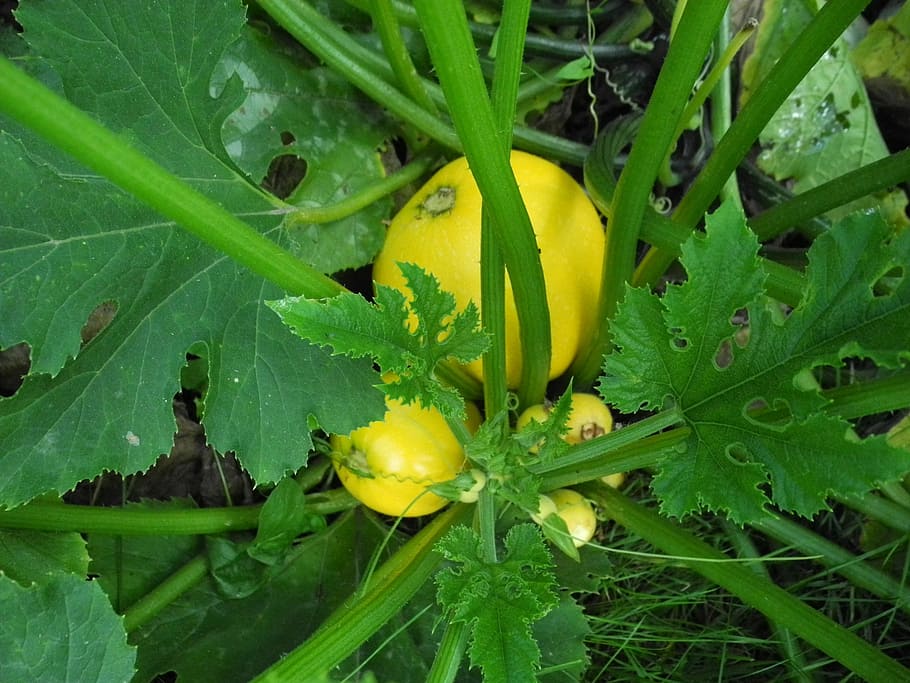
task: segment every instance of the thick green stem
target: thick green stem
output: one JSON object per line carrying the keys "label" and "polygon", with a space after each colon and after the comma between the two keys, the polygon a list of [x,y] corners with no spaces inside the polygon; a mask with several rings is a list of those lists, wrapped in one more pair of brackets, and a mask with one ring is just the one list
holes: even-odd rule
{"label": "thick green stem", "polygon": [[519,397],[524,404],[542,402],[548,378],[551,341],[544,283],[543,275],[533,230],[509,163],[509,154],[502,151],[501,137],[468,27],[464,8],[460,3],[419,0],[415,4],[429,50],[459,137],[485,203],[489,209],[512,284],[520,328],[523,360]]}
{"label": "thick green stem", "polygon": [[466,620],[453,623],[447,623],[444,630],[434,662],[427,676],[426,683],[453,683],[459,671],[470,633]]}
{"label": "thick green stem", "polygon": [[150,621],[181,595],[203,580],[208,573],[209,567],[207,556],[203,553],[189,561],[154,589],[145,595],[124,612],[124,628],[129,633],[138,629]]}
{"label": "thick green stem", "polygon": [[749,220],[749,225],[761,240],[771,239],[789,229],[833,209],[876,192],[886,190],[910,179],[910,147],[843,175],[773,206]]}
{"label": "thick green stem", "polygon": [[310,267],[239,219],[130,146],[122,137],[108,130],[73,105],[18,69],[7,59],[0,57],[0,110],[30,129],[191,233],[257,274],[281,287],[290,294],[317,297],[332,297],[344,290],[341,285]]}
{"label": "thick green stem", "polygon": [[405,44],[401,37],[398,21],[393,10],[391,0],[371,0],[370,11],[374,24],[374,29],[379,35],[388,61],[396,77],[398,84],[407,96],[429,112],[436,114],[436,108],[421,81]]}
{"label": "thick green stem", "polygon": [[714,34],[724,14],[726,2],[722,0],[702,0],[688,4],[683,14],[652,94],[637,136],[617,185],[608,226],[608,238],[601,278],[602,288],[597,307],[597,320],[602,322],[586,353],[582,354],[572,370],[580,387],[590,385],[599,374],[602,356],[610,346],[609,321],[623,295],[623,287],[632,275],[637,245],[651,190],[667,151],[672,143],[677,124],[712,44]]}
{"label": "thick green stem", "polygon": [[341,662],[401,610],[430,576],[439,564],[440,556],[433,551],[435,544],[453,525],[465,522],[471,511],[471,506],[455,505],[435,518],[379,568],[364,591],[360,591],[335,611],[307,641],[255,678],[260,683],[311,681],[316,680]]}
{"label": "thick green stem", "polygon": [[910,671],[872,645],[802,602],[771,582],[757,575],[741,563],[730,562],[730,558],[656,513],[641,506],[609,487],[601,485],[587,485],[582,488],[583,493],[601,505],[615,521],[693,570],[717,584],[836,660],[871,683],[890,683],[901,680],[910,680]]}
{"label": "thick green stem", "polygon": [[[810,683],[816,679],[808,673],[802,645],[789,630],[772,620],[768,621],[778,647],[787,665],[789,672],[787,679],[804,683]],[[759,561],[760,554],[752,541],[743,529],[726,520],[723,525],[727,535],[739,556],[757,560],[746,565],[759,576],[766,580],[771,580],[766,566]]]}
{"label": "thick green stem", "polygon": [[[223,508],[179,509],[137,509],[73,505],[39,500],[11,510],[0,511],[0,528],[30,529],[44,531],[72,531],[86,533],[139,536],[194,535],[213,534],[257,528],[262,505]],[[356,507],[359,503],[342,488],[330,492],[309,494],[306,499],[309,510],[316,514],[325,515]]]}
{"label": "thick green stem", "polygon": [[622,429],[573,446],[567,453],[554,462],[532,465],[529,470],[543,478],[543,490],[549,490],[578,484],[612,474],[654,466],[668,451],[686,440],[691,432],[688,427],[663,430],[679,423],[682,418],[674,411],[665,411]]}
{"label": "thick green stem", "polygon": [[[491,414],[506,408],[507,397],[506,362],[506,331],[505,265],[502,249],[497,240],[497,234],[488,205],[484,202],[482,212],[481,241],[481,312],[483,328],[490,335],[491,345],[483,360],[484,388],[484,403]],[[530,2],[526,0],[505,2],[501,24],[501,31],[491,90],[491,105],[496,126],[501,132],[501,151],[507,154],[511,152],[512,134],[523,61],[523,45],[526,32]]]}
{"label": "thick green stem", "polygon": [[813,559],[849,580],[852,585],[865,590],[888,602],[892,602],[905,613],[910,613],[910,589],[894,578],[840,546],[787,519],[775,515],[751,524],[753,527],[783,543],[794,546],[801,553],[815,557]]}

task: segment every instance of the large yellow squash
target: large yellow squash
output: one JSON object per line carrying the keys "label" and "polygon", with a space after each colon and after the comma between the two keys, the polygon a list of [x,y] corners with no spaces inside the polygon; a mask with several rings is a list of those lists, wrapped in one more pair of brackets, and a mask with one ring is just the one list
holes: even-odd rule
{"label": "large yellow squash", "polygon": [[[604,233],[600,216],[582,188],[563,170],[549,161],[527,153],[514,151],[511,156],[511,164],[535,232],[544,274],[551,323],[552,355],[550,362],[550,378],[563,374],[593,332],[604,248]],[[445,165],[413,196],[391,222],[383,249],[375,261],[373,275],[375,282],[395,287],[410,296],[396,262],[412,262],[434,274],[444,289],[453,293],[460,309],[472,300],[480,307],[480,266],[481,196],[464,157]],[[507,378],[510,388],[518,385],[522,369],[517,317],[510,284],[507,280],[506,334]],[[479,360],[468,365],[467,370],[478,379],[483,379]]]}

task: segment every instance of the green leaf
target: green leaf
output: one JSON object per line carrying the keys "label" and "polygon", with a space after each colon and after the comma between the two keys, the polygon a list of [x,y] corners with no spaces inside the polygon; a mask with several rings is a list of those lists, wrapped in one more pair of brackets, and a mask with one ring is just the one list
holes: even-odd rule
{"label": "green leaf", "polygon": [[539,667],[541,654],[530,627],[557,605],[552,559],[536,526],[529,524],[519,524],[511,528],[505,539],[504,557],[499,563],[488,563],[482,558],[480,537],[472,530],[463,526],[454,527],[439,543],[438,549],[453,565],[442,569],[436,574],[437,596],[449,621],[469,623],[471,630],[470,654],[472,665],[481,667],[486,681],[523,683],[534,679]]}
{"label": "green leaf", "polygon": [[136,649],[127,644],[121,617],[114,613],[106,596],[98,584],[70,574],[59,574],[49,581],[26,588],[0,574],[0,603],[4,608],[3,618],[0,622],[0,658],[3,681],[64,681],[94,683],[101,681],[128,681],[133,678]]}
{"label": "green leaf", "polygon": [[[378,150],[391,135],[390,125],[380,109],[365,100],[354,88],[336,73],[322,66],[304,70],[300,65],[312,58],[295,43],[276,40],[252,23],[243,32],[243,38],[230,45],[214,70],[210,90],[220,92],[237,76],[244,82],[245,100],[226,118],[222,131],[224,145],[234,162],[257,183],[262,182],[275,158],[293,157],[304,172],[303,178],[290,176],[290,185],[274,191],[295,206],[308,207],[335,204],[385,175]],[[389,218],[393,202],[388,197],[347,218],[318,226],[285,221],[290,248],[304,261],[327,274],[369,263],[380,249],[385,235],[383,221]]]}
{"label": "green leaf", "polygon": [[414,298],[408,303],[401,291],[378,284],[374,303],[370,303],[360,295],[349,293],[318,301],[301,297],[289,297],[267,303],[295,333],[312,343],[332,348],[334,352],[356,358],[369,357],[378,364],[382,372],[395,374],[398,380],[381,386],[386,393],[407,403],[419,399],[423,404],[436,406],[447,416],[463,419],[465,412],[463,399],[455,389],[441,384],[435,375],[437,363],[449,360],[466,362],[481,356],[488,344],[488,339],[479,329],[479,313],[472,303],[457,314],[454,296],[440,289],[437,278],[413,264],[401,263],[400,267]]}
{"label": "green leaf", "polygon": [[[762,151],[758,158],[758,166],[778,180],[792,179],[793,189],[797,194],[888,155],[889,151],[880,132],[863,81],[851,62],[848,42],[842,38],[829,49],[789,96],[764,129],[760,137]],[[747,61],[743,74],[744,86],[743,100],[747,99],[751,90],[765,75],[812,18],[817,3],[806,0],[776,0],[764,4],[764,17],[757,32],[755,49]],[[879,197],[868,197],[848,204],[827,215],[835,219],[861,208],[878,207],[893,225],[907,225],[906,207],[908,199],[902,190],[896,190]]]}
{"label": "green leaf", "polygon": [[261,511],[256,536],[246,551],[250,556],[263,563],[272,565],[282,558],[296,538],[303,533],[319,531],[325,527],[325,518],[308,511],[306,507],[306,497],[300,487],[293,479],[284,478],[269,495]]}
{"label": "green leaf", "polygon": [[[729,204],[708,219],[707,237],[693,237],[684,244],[682,261],[689,275],[686,284],[670,286],[662,300],[642,289],[629,289],[612,326],[617,349],[606,357],[600,391],[607,401],[625,412],[676,407],[693,430],[682,452],[673,452],[660,463],[653,485],[666,513],[681,516],[697,509],[726,510],[735,522],[760,519],[770,499],[781,508],[808,517],[824,507],[827,493],[863,493],[882,481],[895,480],[910,468],[910,458],[878,437],[857,439],[846,421],[824,413],[825,402],[808,372],[820,366],[840,367],[847,356],[865,358],[892,369],[910,360],[910,278],[910,233],[893,235],[878,215],[856,215],[843,221],[815,242],[809,253],[808,286],[801,304],[788,315],[762,297],[764,276],[756,256],[758,244],[739,213]],[[734,314],[746,309],[748,324],[733,323]]]}
{"label": "green leaf", "polygon": [[[257,482],[275,481],[304,464],[310,447],[309,420],[343,434],[384,414],[383,396],[372,388],[375,377],[367,363],[338,362],[320,349],[299,343],[261,303],[282,292],[242,269],[22,129],[3,121],[0,132],[0,167],[4,168],[5,199],[0,205],[0,348],[26,341],[31,347],[32,374],[0,412],[0,504],[16,505],[46,491],[62,492],[106,469],[130,474],[145,469],[170,448],[175,430],[171,404],[188,348],[203,349],[210,379],[205,408],[206,438],[219,451],[234,451]],[[170,170],[275,240],[283,240],[275,204],[238,171],[221,142],[221,124],[244,100],[242,81],[231,77],[216,98],[209,95],[212,77],[228,45],[251,40],[241,3],[186,2],[172,7],[153,3],[140,6],[65,1],[52,3],[24,3],[17,12],[31,49],[23,65]],[[104,302],[113,302],[117,315],[99,335],[83,346],[80,331],[92,311]],[[161,49],[149,49],[149,35]]]}
{"label": "green leaf", "polygon": [[70,573],[81,577],[87,575],[89,560],[84,540],[79,533],[67,533],[39,532],[23,530],[4,529],[0,531],[0,572],[26,587],[32,583],[42,583],[62,573]]}
{"label": "green leaf", "polygon": [[591,630],[582,608],[570,596],[562,595],[558,605],[539,621],[534,624],[533,634],[540,647],[542,656],[542,673],[535,679],[543,683],[560,683],[570,680],[579,681],[587,669],[589,661],[584,639],[590,635]]}
{"label": "green leaf", "polygon": [[[193,587],[129,637],[138,649],[136,681],[149,681],[168,671],[176,672],[180,680],[245,683],[306,639],[361,584],[373,553],[390,531],[373,517],[359,509],[341,517],[324,531],[304,538],[270,570],[270,579],[247,597],[227,600],[210,576]],[[198,552],[198,539],[182,537],[94,537],[89,540],[94,561],[92,571],[99,574],[107,590],[114,590],[125,581],[131,586],[130,597],[133,602],[174,572]],[[403,627],[433,597],[430,589],[404,611],[342,667],[347,673],[378,647],[383,648],[373,668],[381,673],[381,681],[394,680],[403,683],[423,683],[437,641],[431,631],[436,614],[431,611],[389,642],[383,642]],[[402,538],[392,535],[383,558],[400,546]],[[106,680],[130,680],[128,676]]]}

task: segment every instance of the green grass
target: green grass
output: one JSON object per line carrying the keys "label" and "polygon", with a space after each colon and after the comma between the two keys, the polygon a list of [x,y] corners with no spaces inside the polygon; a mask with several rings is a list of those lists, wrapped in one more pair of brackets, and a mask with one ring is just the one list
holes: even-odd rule
{"label": "green grass", "polygon": [[[830,681],[848,680],[849,672],[822,653],[796,642],[805,662],[797,667],[785,660],[782,646],[765,618],[722,589],[668,558],[660,557],[648,544],[606,521],[599,543],[606,547],[612,564],[599,593],[589,596],[584,605],[593,631],[589,639],[592,662],[585,681],[756,681],[797,680]],[[763,564],[776,582],[841,624],[852,628],[858,635],[880,645],[888,654],[905,663],[910,662],[910,617],[891,605],[854,588],[850,583],[808,559],[803,559],[791,548],[781,546],[754,531],[749,536],[768,560]],[[848,508],[839,507],[809,524],[814,530],[857,551],[864,523],[859,515]],[[729,552],[732,544],[723,525],[707,516],[686,521],[684,525],[712,545]],[[625,491],[642,500],[649,499],[646,474],[631,478]],[[901,556],[906,547],[906,537],[889,541],[879,555]],[[906,578],[908,568],[900,563],[897,576]]]}

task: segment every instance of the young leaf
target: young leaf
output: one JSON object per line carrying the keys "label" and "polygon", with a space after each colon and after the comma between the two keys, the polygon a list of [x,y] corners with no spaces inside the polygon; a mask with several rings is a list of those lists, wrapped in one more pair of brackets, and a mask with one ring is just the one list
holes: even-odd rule
{"label": "young leaf", "polygon": [[[296,340],[260,303],[283,293],[238,266],[23,129],[4,120],[0,124],[0,166],[3,170],[4,196],[0,208],[0,348],[26,341],[31,347],[31,375],[0,411],[0,505],[15,505],[46,491],[63,492],[106,469],[130,474],[147,468],[172,445],[174,425],[171,402],[189,348],[204,348],[211,383],[205,399],[206,438],[220,451],[234,450],[256,481],[275,481],[304,464],[310,448],[309,416],[328,430],[344,433],[384,414],[382,395],[371,387],[376,377],[367,363],[338,362],[323,351]],[[17,14],[30,49],[19,63],[159,163],[268,236],[283,240],[276,206],[238,170],[221,140],[225,118],[244,103],[243,84],[230,73],[255,68],[264,60],[219,62],[230,44],[253,41],[241,3],[117,4],[63,0],[52,3],[22,3]],[[111,301],[117,314],[101,333],[83,347],[80,332],[92,310]],[[334,126],[346,127],[349,110],[329,94]],[[247,111],[248,123],[269,128],[262,108]],[[282,153],[281,128],[271,128],[273,156]],[[224,88],[213,98],[209,86],[216,72]],[[308,155],[309,171],[316,172],[323,159]]]}
{"label": "young leaf", "polygon": [[258,561],[272,566],[283,558],[295,539],[303,533],[316,532],[326,527],[325,517],[310,512],[306,505],[306,497],[300,487],[293,479],[284,478],[269,495],[260,514],[256,537],[246,549],[247,554]]}
{"label": "young leaf", "polygon": [[[782,509],[808,516],[823,508],[828,493],[863,493],[881,481],[897,479],[910,468],[910,458],[877,437],[858,440],[844,420],[823,413],[825,402],[806,373],[821,365],[840,367],[845,357],[865,357],[884,367],[898,367],[910,359],[910,282],[910,233],[892,234],[878,215],[853,215],[817,240],[809,252],[808,287],[801,304],[786,317],[762,298],[764,275],[756,258],[757,242],[734,207],[725,205],[709,218],[706,237],[693,237],[684,244],[682,261],[688,273],[687,283],[669,287],[662,300],[641,289],[629,289],[612,327],[617,349],[606,357],[600,391],[608,402],[627,412],[676,406],[693,430],[684,451],[671,454],[660,463],[653,485],[666,513],[681,516],[700,507],[726,511],[737,523],[761,518],[769,499]],[[783,420],[761,419],[758,407],[784,414]],[[735,325],[733,316],[745,308],[748,324]]]}
{"label": "young leaf", "polygon": [[424,405],[435,405],[446,415],[460,419],[464,417],[464,402],[456,390],[441,384],[434,375],[437,363],[449,360],[466,362],[481,356],[488,344],[488,339],[479,329],[479,314],[472,304],[456,314],[454,296],[440,289],[437,279],[414,264],[400,263],[400,267],[414,298],[409,304],[404,295],[394,288],[378,285],[374,304],[356,294],[346,293],[320,301],[299,297],[289,297],[267,303],[295,333],[314,344],[331,347],[336,354],[344,354],[355,358],[370,357],[378,364],[382,372],[395,374],[398,380],[381,387],[392,397],[407,403],[419,398]]}
{"label": "young leaf", "polygon": [[532,635],[531,626],[557,605],[552,559],[537,528],[529,523],[512,526],[505,539],[504,559],[497,563],[485,562],[482,556],[480,537],[472,530],[463,526],[455,527],[439,542],[438,549],[453,565],[440,570],[436,577],[438,599],[450,621],[467,622],[472,630],[470,653],[472,665],[481,667],[486,680],[507,683],[523,683],[534,680],[540,659],[540,650]]}

